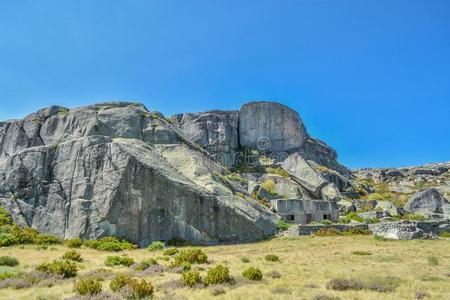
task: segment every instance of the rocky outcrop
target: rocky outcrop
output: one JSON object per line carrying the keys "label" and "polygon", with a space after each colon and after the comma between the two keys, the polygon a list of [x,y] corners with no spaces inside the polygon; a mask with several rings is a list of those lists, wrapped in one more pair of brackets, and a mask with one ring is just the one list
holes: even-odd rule
{"label": "rocky outcrop", "polygon": [[15,221],[23,225],[31,226],[43,232],[66,238],[78,237],[97,238],[106,235],[116,235],[144,245],[153,240],[165,240],[180,238],[200,243],[239,242],[259,240],[275,233],[276,216],[258,203],[234,196],[236,186],[220,178],[222,167],[212,160],[197,146],[188,140],[160,114],[148,111],[143,105],[119,102],[98,104],[71,110],[55,107],[40,111],[20,121],[9,121],[1,124],[0,139],[0,203],[11,211]]}
{"label": "rocky outcrop", "polygon": [[189,113],[179,114],[171,117],[171,121],[181,132],[184,136],[193,142],[203,147],[211,154],[213,158],[224,165],[231,166],[235,164],[236,154],[239,148],[238,125],[239,118],[238,111],[220,111],[216,110],[202,113]]}
{"label": "rocky outcrop", "polygon": [[285,106],[278,103],[268,102],[250,102],[241,107],[239,115],[239,129],[240,145],[258,150],[278,152],[289,151],[303,146],[308,137],[306,130],[297,112]]}
{"label": "rocky outcrop", "polygon": [[300,153],[293,153],[283,162],[281,166],[285,170],[291,175],[293,180],[297,182],[306,189],[317,199],[322,199],[332,201],[338,201],[340,198],[340,194],[338,190],[334,185],[323,178],[319,173],[314,170],[302,156]]}
{"label": "rocky outcrop", "polygon": [[417,193],[412,196],[405,205],[404,208],[405,211],[413,213],[422,213],[427,215],[432,214],[441,214],[450,215],[450,205],[449,201],[442,196],[435,188],[430,188],[423,191]]}

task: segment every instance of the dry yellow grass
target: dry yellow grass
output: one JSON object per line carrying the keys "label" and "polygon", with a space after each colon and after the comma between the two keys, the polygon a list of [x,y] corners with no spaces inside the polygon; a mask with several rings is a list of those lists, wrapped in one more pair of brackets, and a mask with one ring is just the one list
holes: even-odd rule
{"label": "dry yellow grass", "polygon": [[[281,238],[250,244],[203,247],[213,265],[218,263],[228,266],[236,282],[234,285],[222,285],[226,293],[213,297],[217,299],[312,299],[318,295],[334,296],[343,299],[414,299],[416,292],[425,292],[428,296],[424,299],[450,299],[450,241],[445,239],[434,241],[376,241],[370,236],[344,236],[342,237],[317,237]],[[169,282],[178,282],[181,275],[168,271],[146,277],[156,287],[155,298],[178,299],[211,299],[214,287],[196,288],[185,288]],[[326,288],[326,284],[333,278],[355,278],[366,280],[391,277],[400,279],[400,284],[395,292],[381,293],[367,290],[355,291],[334,291]],[[68,248],[62,246],[50,247],[46,250],[37,250],[35,246],[0,248],[0,255],[9,255],[17,258],[21,263],[16,269],[23,271],[32,271],[37,264],[60,257]],[[52,287],[28,288],[19,290],[7,289],[0,289],[0,299],[62,299],[74,295],[72,278]],[[110,269],[117,273],[131,271],[125,267],[110,268],[103,266],[106,256],[114,254],[84,248],[79,250],[85,260],[81,265],[80,275],[94,269],[101,268]],[[264,279],[260,282],[251,282],[243,278],[241,274],[248,266],[256,266],[262,270]],[[137,261],[162,256],[162,251],[150,252],[144,249],[123,251]],[[280,262],[266,262],[264,256],[270,252],[280,257]],[[427,261],[431,255],[438,259],[438,265],[432,265]],[[208,265],[196,265],[204,277]],[[268,274],[275,271],[280,274],[281,278],[271,278]],[[355,251],[369,252],[373,255],[354,255]],[[109,290],[109,280],[103,283],[103,290]],[[246,256],[251,262],[245,263],[240,260]],[[161,265],[170,263],[160,260]]]}

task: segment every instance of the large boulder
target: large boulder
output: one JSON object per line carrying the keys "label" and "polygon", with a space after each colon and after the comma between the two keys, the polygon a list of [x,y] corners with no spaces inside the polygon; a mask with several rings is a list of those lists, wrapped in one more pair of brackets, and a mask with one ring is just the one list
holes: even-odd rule
{"label": "large boulder", "polygon": [[244,242],[262,239],[276,232],[276,216],[255,201],[249,201],[233,195],[239,191],[235,184],[223,179],[223,168],[211,159],[197,146],[186,140],[161,114],[149,112],[144,106],[123,102],[94,105],[71,110],[62,109],[58,107],[48,109],[46,113],[32,115],[25,120],[2,123],[0,133],[0,204],[8,209],[17,223],[65,238],[79,237],[93,239],[107,235],[116,235],[144,245],[153,240],[169,240],[173,238],[180,238],[203,244],[225,242]]}
{"label": "large boulder", "polygon": [[449,201],[445,198],[434,188],[430,188],[419,192],[413,195],[404,206],[404,210],[411,213],[434,214],[450,214],[450,205]]}
{"label": "large boulder", "polygon": [[378,200],[374,209],[382,212],[386,215],[389,216],[397,216],[399,215],[397,207],[390,201]]}
{"label": "large boulder", "polygon": [[288,172],[293,178],[296,181],[313,194],[317,199],[321,199],[321,191],[328,183],[324,178],[309,165],[300,153],[292,153],[282,164],[282,168]]}
{"label": "large boulder", "polygon": [[242,146],[263,151],[282,152],[302,147],[308,138],[308,135],[302,121],[297,112],[281,104],[272,102],[251,102],[243,105],[240,110],[239,115],[239,131],[240,143]]}

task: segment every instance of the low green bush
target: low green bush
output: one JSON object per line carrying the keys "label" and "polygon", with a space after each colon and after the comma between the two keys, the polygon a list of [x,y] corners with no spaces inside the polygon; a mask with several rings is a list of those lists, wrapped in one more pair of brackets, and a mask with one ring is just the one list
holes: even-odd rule
{"label": "low green bush", "polygon": [[64,279],[65,278],[75,277],[77,275],[78,269],[77,265],[73,262],[65,260],[54,260],[53,262],[49,263],[43,263],[39,265],[36,269],[37,271],[49,274],[53,274],[62,275]]}
{"label": "low green bush", "polygon": [[90,296],[99,294],[102,290],[102,286],[101,282],[98,278],[94,277],[89,277],[75,282],[74,289],[79,295],[83,296],[88,295]]}
{"label": "low green bush", "polygon": [[182,281],[184,285],[191,287],[197,284],[201,283],[201,277],[199,272],[195,271],[184,271],[182,274]]}
{"label": "low green bush", "polygon": [[73,239],[68,239],[64,241],[64,245],[70,248],[79,248],[83,245],[83,241],[79,238],[75,238]]}
{"label": "low green bush", "polygon": [[228,282],[231,280],[228,267],[222,265],[218,265],[216,266],[208,269],[207,275],[204,281],[208,284],[219,284]]}
{"label": "low green bush", "polygon": [[420,214],[408,213],[407,213],[402,216],[402,219],[406,220],[415,221],[426,221],[427,219],[426,217]]}
{"label": "low green bush", "polygon": [[268,254],[265,256],[265,260],[267,261],[274,262],[279,262],[280,260],[278,256],[273,254]]}
{"label": "low green bush", "polygon": [[134,264],[134,260],[131,258],[127,256],[123,255],[124,256],[108,256],[105,261],[105,265],[108,266],[116,266],[123,265],[128,267]]}
{"label": "low green bush", "polygon": [[135,279],[131,279],[127,284],[126,286],[128,289],[129,297],[132,299],[142,299],[151,296],[154,292],[154,288],[152,284],[143,279],[139,280]]}
{"label": "low green bush", "polygon": [[168,248],[170,249],[166,249],[163,253],[163,254],[168,256],[172,256],[178,253],[179,252],[178,249],[174,248]]}
{"label": "low green bush", "polygon": [[114,292],[119,292],[126,288],[127,290],[127,298],[136,299],[140,299],[151,296],[154,291],[154,289],[151,283],[146,281],[143,278],[141,281],[122,275],[118,275],[110,282],[110,289]]}
{"label": "low green bush", "polygon": [[117,238],[112,236],[107,236],[109,237],[103,237],[102,239],[98,240],[87,240],[82,243],[86,247],[94,249],[101,251],[106,251],[117,252],[125,250],[127,250],[135,248],[135,246],[131,243],[125,240],[122,240],[122,241]]}
{"label": "low green bush", "polygon": [[110,289],[114,292],[119,292],[122,288],[126,286],[131,279],[130,277],[123,275],[116,275],[114,279],[111,281],[110,285]]}
{"label": "low green bush", "polygon": [[59,244],[61,243],[61,239],[57,237],[50,235],[42,234],[38,234],[34,240],[34,244],[43,245],[48,245]]}
{"label": "low green bush", "polygon": [[441,237],[445,237],[450,238],[450,232],[448,231],[443,231],[439,233],[440,238]]}
{"label": "low green bush", "polygon": [[0,271],[0,280],[4,280],[10,278],[16,278],[20,277],[20,274],[15,270],[7,268],[1,268]]}
{"label": "low green bush", "polygon": [[292,225],[288,223],[287,223],[281,219],[280,218],[277,222],[277,229],[281,231],[285,231],[289,229]]}
{"label": "low green bush", "polygon": [[243,263],[249,263],[250,261],[251,260],[247,257],[242,257],[241,260]]}
{"label": "low green bush", "polygon": [[176,266],[180,266],[183,262],[187,262],[191,264],[195,264],[196,263],[201,264],[206,263],[208,262],[208,258],[206,254],[200,249],[196,248],[188,248],[190,249],[186,249],[182,250],[175,256],[173,264]]}
{"label": "low green bush", "polygon": [[158,251],[164,249],[164,243],[160,241],[153,241],[148,247],[147,249],[150,251]]}
{"label": "low green bush", "polygon": [[183,268],[183,271],[190,271],[192,267],[191,264],[192,263],[186,262],[182,262],[180,266],[181,267]]}
{"label": "low green bush", "polygon": [[82,262],[83,260],[80,253],[74,250],[70,250],[65,253],[64,254],[61,258],[67,260],[69,260],[77,262]]}
{"label": "low green bush", "polygon": [[88,247],[86,248],[97,249],[98,245],[100,244],[98,240],[87,240],[83,241],[83,246]]}
{"label": "low green bush", "polygon": [[7,256],[0,256],[0,266],[8,266],[13,267],[18,265],[19,263],[17,259],[13,257]]}
{"label": "low green bush", "polygon": [[16,241],[13,235],[9,233],[1,233],[0,236],[0,247],[5,247],[10,246],[16,244]]}
{"label": "low green bush", "polygon": [[148,268],[153,265],[157,265],[158,264],[156,260],[152,258],[141,262],[136,265],[135,270],[140,271],[146,270]]}
{"label": "low green bush", "polygon": [[0,226],[7,225],[12,225],[13,223],[13,221],[10,214],[5,208],[1,207],[0,208]]}
{"label": "low green bush", "polygon": [[262,280],[262,273],[260,269],[255,267],[250,267],[247,269],[242,273],[243,277],[253,281],[258,281]]}
{"label": "low green bush", "polygon": [[333,222],[329,220],[325,219],[325,220],[320,221],[320,224],[329,225],[333,224]]}

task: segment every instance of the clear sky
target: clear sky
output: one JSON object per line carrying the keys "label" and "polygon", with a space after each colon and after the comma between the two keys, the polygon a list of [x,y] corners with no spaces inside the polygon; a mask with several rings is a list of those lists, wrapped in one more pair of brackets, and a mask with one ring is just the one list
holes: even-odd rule
{"label": "clear sky", "polygon": [[39,108],[54,104],[73,107],[106,100],[126,100],[143,102],[150,109],[169,115],[180,112],[220,109],[236,109],[247,100],[273,100],[286,104],[299,112],[310,134],[323,140],[337,149],[341,162],[350,167],[383,167],[413,165],[430,162],[450,160],[450,1],[446,0],[223,0],[142,0],[75,0],[0,0],[0,119],[19,118]]}

